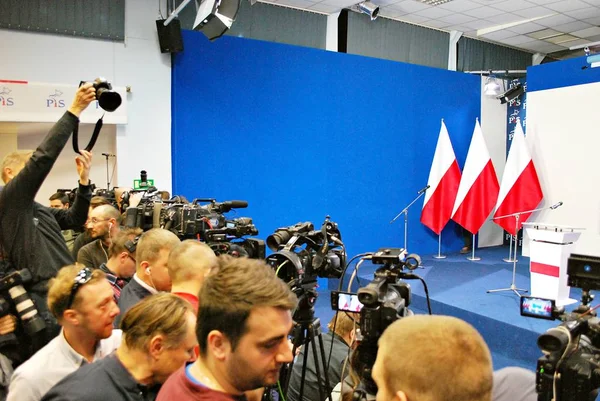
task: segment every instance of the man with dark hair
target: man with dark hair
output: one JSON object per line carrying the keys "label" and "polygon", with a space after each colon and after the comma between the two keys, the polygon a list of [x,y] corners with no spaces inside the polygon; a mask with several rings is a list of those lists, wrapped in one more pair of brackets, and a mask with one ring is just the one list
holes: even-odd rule
{"label": "man with dark hair", "polygon": [[49,199],[51,208],[62,209],[67,209],[70,207],[69,200],[68,196],[63,192],[55,192]]}
{"label": "man with dark hair", "polygon": [[[19,151],[11,153],[4,158],[0,172],[3,180],[6,184],[0,194],[0,244],[9,263],[15,269],[29,269],[33,281],[25,286],[34,300],[41,315],[46,321],[46,332],[41,341],[31,347],[34,352],[58,334],[59,328],[56,321],[49,312],[46,303],[47,281],[55,275],[61,267],[74,262],[61,234],[61,229],[77,228],[85,224],[91,196],[89,176],[92,154],[84,150],[75,158],[79,179],[79,185],[74,203],[69,210],[49,208],[35,202],[35,196],[79,122],[79,116],[95,98],[95,88],[89,83],[81,86],[77,91],[72,104],[34,152]],[[28,344],[22,344],[19,349],[26,352]],[[9,315],[0,320],[8,318],[12,319]]]}
{"label": "man with dark hair", "polygon": [[46,392],[58,382],[84,364],[103,358],[113,352],[121,343],[121,330],[112,330],[112,324],[119,311],[112,297],[112,292],[102,271],[85,269],[80,265],[71,265],[62,268],[55,279],[51,279],[48,294],[49,308],[62,327],[62,332],[49,343],[16,369],[12,377],[7,401],[39,401]]}
{"label": "man with dark hair", "polygon": [[80,249],[77,258],[77,262],[91,268],[99,268],[101,264],[108,262],[108,250],[113,238],[120,231],[120,214],[116,208],[110,205],[102,205],[94,209],[89,213],[86,227],[94,240]]}
{"label": "man with dark hair", "polygon": [[194,352],[197,343],[194,333],[196,318],[190,304],[186,301],[172,294],[165,293],[147,297],[128,311],[123,318],[121,325],[122,333],[122,341],[115,353],[97,362],[83,366],[53,387],[41,400],[48,401],[78,401],[133,400],[137,401],[152,400],[157,386],[164,382],[173,372],[195,357]]}
{"label": "man with dark hair", "polygon": [[106,273],[106,277],[113,289],[115,302],[118,302],[122,290],[134,274],[136,270],[136,255],[137,241],[142,234],[142,229],[138,228],[125,228],[118,233],[113,239],[109,248],[108,255],[109,258],[107,262],[100,265],[99,269]]}
{"label": "man with dark hair", "polygon": [[163,386],[156,401],[179,400],[240,400],[244,393],[277,383],[282,365],[292,361],[293,357],[287,337],[292,325],[291,310],[297,306],[297,297],[264,261],[242,258],[234,258],[226,255],[218,257],[218,264],[205,280],[199,295],[200,301],[196,333],[200,347],[199,359],[175,372]]}

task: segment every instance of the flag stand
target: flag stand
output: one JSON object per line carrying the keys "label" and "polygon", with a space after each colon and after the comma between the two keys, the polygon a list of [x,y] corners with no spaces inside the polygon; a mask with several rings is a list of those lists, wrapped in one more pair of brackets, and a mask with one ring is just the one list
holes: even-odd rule
{"label": "flag stand", "polygon": [[517,242],[517,237],[512,235],[511,236],[509,250],[509,254],[508,258],[503,258],[503,261],[510,263],[512,263],[519,260],[514,260],[516,259],[516,255],[514,259],[513,260],[512,253],[513,253],[512,250],[513,238],[515,242],[515,247]]}
{"label": "flag stand", "polygon": [[433,258],[438,259],[445,259],[446,257],[446,255],[442,255],[441,252],[441,231],[440,234],[438,236],[438,254],[433,256]]}
{"label": "flag stand", "polygon": [[[518,241],[516,241],[516,234],[515,236],[515,242],[513,264],[512,281],[510,287],[504,288],[499,289],[487,290],[487,293],[491,293],[505,291],[513,291],[517,296],[521,297],[520,292],[528,292],[528,290],[522,289],[517,288],[515,283],[516,277],[516,268],[518,245]],[[555,210],[558,206],[562,205],[562,202],[558,202],[560,203],[549,207],[539,208],[515,213],[502,216],[495,217],[491,220],[493,220],[510,217],[515,217],[515,233],[518,233],[519,229],[519,221],[522,214],[532,213],[538,211],[548,209]]]}
{"label": "flag stand", "polygon": [[475,256],[475,234],[473,234],[472,247],[472,254],[471,256],[466,258],[467,260],[474,261],[478,261],[482,258]]}

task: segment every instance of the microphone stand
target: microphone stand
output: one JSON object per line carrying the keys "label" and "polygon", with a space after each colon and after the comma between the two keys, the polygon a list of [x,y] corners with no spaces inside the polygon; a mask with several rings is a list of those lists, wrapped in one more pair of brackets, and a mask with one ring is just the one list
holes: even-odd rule
{"label": "microphone stand", "polygon": [[[520,292],[528,292],[528,290],[522,289],[517,288],[515,283],[516,277],[516,270],[517,254],[518,246],[517,235],[515,234],[514,256],[512,262],[513,262],[512,281],[510,287],[497,289],[487,290],[487,293],[490,293],[506,291],[513,291],[517,296],[521,297]],[[549,209],[553,210],[555,207],[545,207],[524,211],[514,213],[493,218],[492,220],[495,220],[510,217],[515,217],[515,233],[518,233],[520,216],[524,214],[531,213],[542,210]]]}
{"label": "microphone stand", "polygon": [[110,184],[109,165],[109,158],[111,157],[115,157],[115,156],[108,153],[102,153],[106,160],[106,167],[107,185],[107,190],[110,191]]}
{"label": "microphone stand", "polygon": [[415,199],[411,202],[397,215],[390,221],[390,224],[394,223],[403,213],[404,215],[404,249],[407,250],[407,246],[408,224],[408,209],[419,199],[425,194],[425,190],[422,190]]}

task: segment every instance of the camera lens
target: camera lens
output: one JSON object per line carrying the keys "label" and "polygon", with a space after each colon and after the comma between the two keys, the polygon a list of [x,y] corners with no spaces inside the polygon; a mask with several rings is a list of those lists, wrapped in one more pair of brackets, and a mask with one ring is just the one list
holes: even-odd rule
{"label": "camera lens", "polygon": [[273,251],[277,251],[281,245],[287,243],[291,237],[291,232],[284,230],[278,231],[271,235],[266,238],[267,246]]}
{"label": "camera lens", "polygon": [[96,97],[101,108],[109,112],[115,111],[121,104],[122,100],[120,95],[116,92],[103,88],[99,88],[96,93]]}

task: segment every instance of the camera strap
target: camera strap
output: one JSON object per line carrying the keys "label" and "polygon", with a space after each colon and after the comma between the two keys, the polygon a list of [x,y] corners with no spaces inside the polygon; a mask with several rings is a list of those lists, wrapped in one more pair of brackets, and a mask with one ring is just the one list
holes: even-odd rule
{"label": "camera strap", "polygon": [[[103,125],[103,121],[104,113],[101,118],[97,122],[94,129],[92,136],[88,144],[85,148],[86,151],[91,151],[96,142],[101,130]],[[74,153],[80,153],[80,150],[78,142],[78,134],[79,124],[73,129],[73,136],[72,141]]]}

